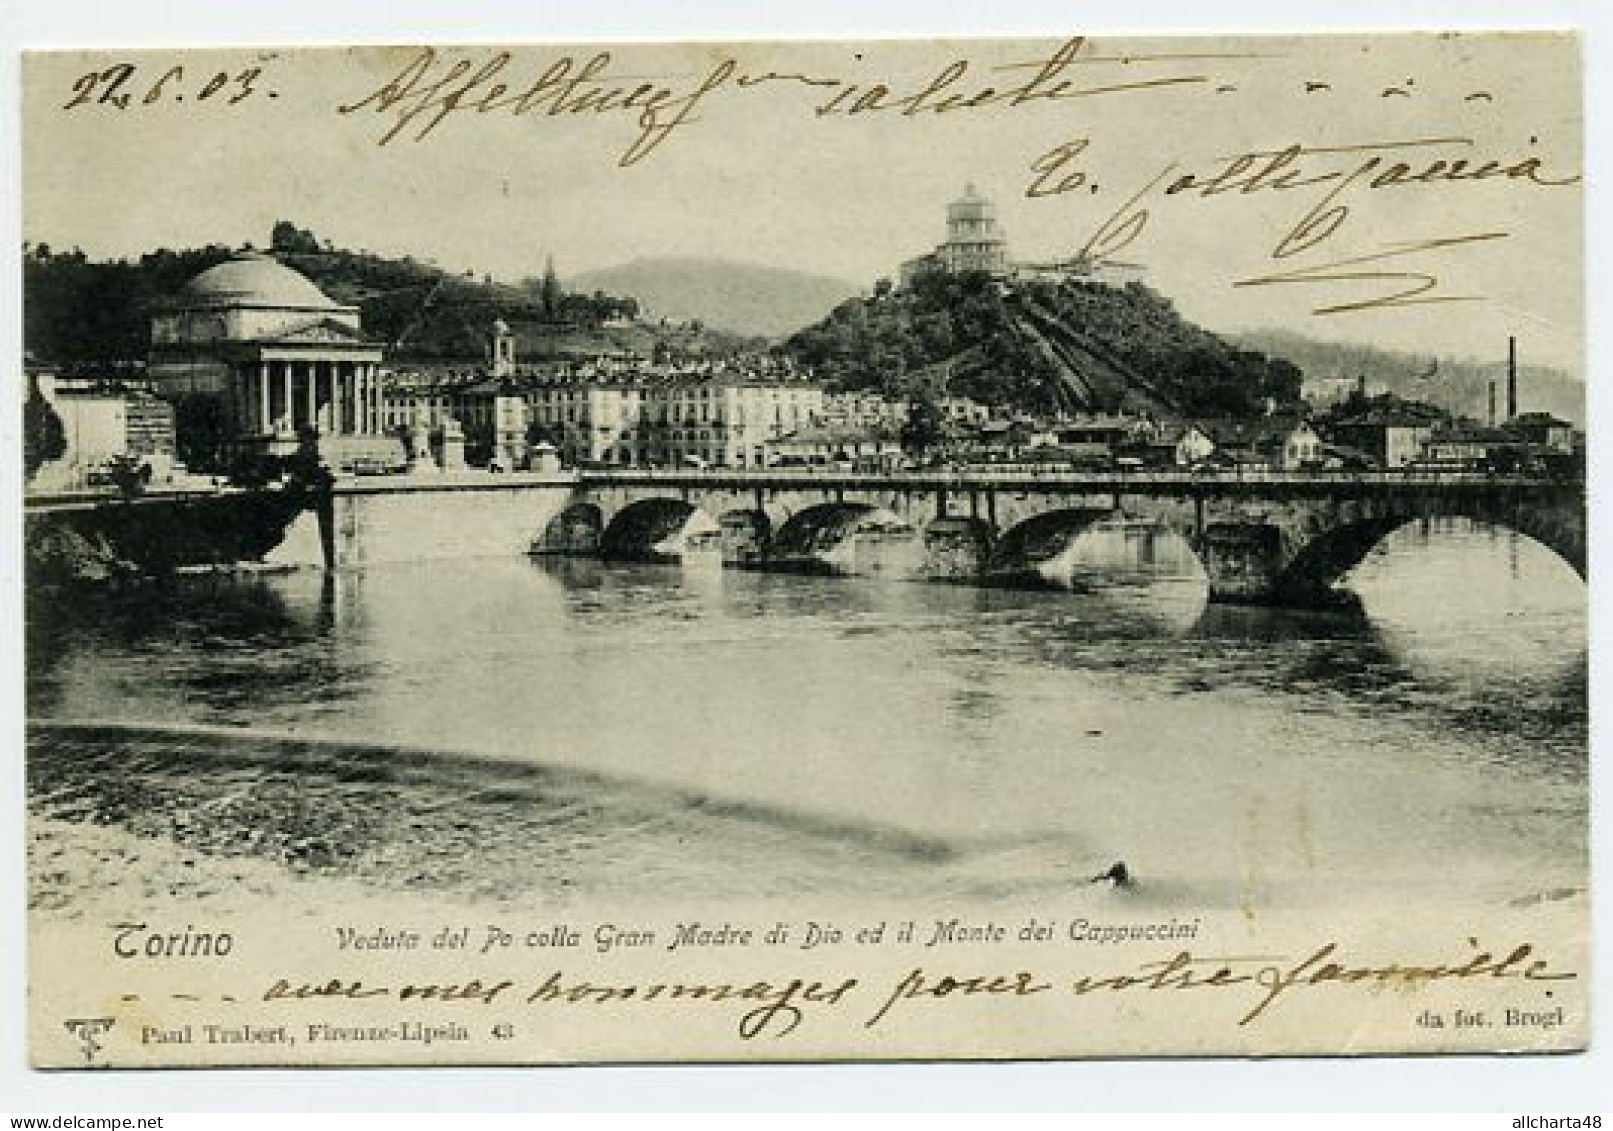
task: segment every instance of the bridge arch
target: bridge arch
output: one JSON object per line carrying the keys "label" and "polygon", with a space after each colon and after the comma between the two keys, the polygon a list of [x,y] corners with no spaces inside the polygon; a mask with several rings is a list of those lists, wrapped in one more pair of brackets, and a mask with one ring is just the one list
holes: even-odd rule
{"label": "bridge arch", "polygon": [[1330,527],[1295,548],[1278,576],[1276,588],[1278,600],[1306,602],[1330,594],[1349,572],[1362,563],[1375,548],[1396,531],[1424,519],[1466,519],[1479,524],[1520,534],[1548,549],[1585,579],[1584,543],[1570,536],[1554,522],[1535,520],[1521,514],[1506,516],[1512,521],[1499,521],[1498,516],[1473,508],[1460,508],[1426,515],[1372,515]]}
{"label": "bridge arch", "polygon": [[705,511],[684,499],[653,497],[630,503],[615,514],[602,532],[599,542],[599,554],[607,560],[665,562],[680,560],[687,550],[719,547],[721,539],[720,527]]}
{"label": "bridge arch", "polygon": [[604,512],[598,504],[586,502],[573,502],[551,518],[530,548],[534,554],[594,555],[599,551],[601,536],[605,527]]}
{"label": "bridge arch", "polygon": [[1005,531],[997,542],[988,564],[987,575],[998,582],[1026,582],[1038,584],[1056,584],[1061,580],[1053,575],[1057,570],[1056,562],[1072,547],[1079,536],[1094,525],[1118,513],[1114,510],[1088,507],[1074,507],[1047,511],[1030,516]]}
{"label": "bridge arch", "polygon": [[887,508],[864,502],[840,501],[816,504],[793,513],[777,532],[770,551],[770,562],[783,567],[835,573],[886,572],[886,565],[876,555],[859,552],[859,546],[899,544],[912,548],[912,563],[898,563],[916,573],[922,568],[922,544],[917,528]]}

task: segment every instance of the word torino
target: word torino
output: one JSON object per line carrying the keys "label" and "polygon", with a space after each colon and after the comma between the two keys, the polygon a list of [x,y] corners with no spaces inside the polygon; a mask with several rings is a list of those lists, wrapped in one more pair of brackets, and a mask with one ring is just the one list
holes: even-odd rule
{"label": "word torino", "polygon": [[233,948],[235,940],[229,932],[199,931],[188,924],[183,931],[162,932],[153,930],[145,923],[118,923],[112,925],[114,932],[112,947],[114,953],[121,958],[208,958],[229,956]]}

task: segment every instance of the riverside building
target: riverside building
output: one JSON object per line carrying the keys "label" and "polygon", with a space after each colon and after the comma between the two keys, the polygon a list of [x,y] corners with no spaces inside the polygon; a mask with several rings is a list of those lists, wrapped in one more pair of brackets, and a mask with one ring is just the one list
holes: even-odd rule
{"label": "riverside building", "polygon": [[302,274],[266,255],[245,251],[200,273],[154,313],[147,371],[154,392],[175,405],[183,422],[189,402],[210,402],[224,417],[232,448],[281,455],[294,451],[305,434],[317,435],[321,454],[332,463],[372,448],[385,448],[380,375],[382,346],[362,333],[358,308],[333,301]]}
{"label": "riverside building", "polygon": [[532,443],[549,443],[567,465],[760,467],[769,464],[771,442],[822,418],[826,403],[823,387],[782,359],[758,355],[692,363],[653,363],[641,358],[604,357],[591,362],[534,370],[518,365],[510,327],[500,321],[492,326],[490,365],[470,371],[441,373],[404,370],[386,375],[382,415],[386,429],[409,434],[422,430],[434,436],[452,423],[463,430],[468,459],[508,469],[523,466]]}

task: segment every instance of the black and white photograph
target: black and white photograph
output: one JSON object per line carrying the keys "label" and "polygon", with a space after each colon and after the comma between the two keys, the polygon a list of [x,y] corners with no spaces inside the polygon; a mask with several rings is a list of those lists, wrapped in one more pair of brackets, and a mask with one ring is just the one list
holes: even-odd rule
{"label": "black and white photograph", "polygon": [[1580,1050],[1591,1032],[1587,465],[1581,42],[1571,31],[47,50],[23,58],[21,423],[30,1058],[54,1068],[1333,1055]]}

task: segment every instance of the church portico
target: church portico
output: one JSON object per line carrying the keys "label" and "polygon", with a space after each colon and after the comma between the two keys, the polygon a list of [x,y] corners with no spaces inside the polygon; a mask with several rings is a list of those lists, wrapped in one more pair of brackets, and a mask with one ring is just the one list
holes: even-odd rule
{"label": "church portico", "polygon": [[242,366],[234,397],[234,418],[239,436],[278,451],[312,428],[324,445],[343,437],[381,436],[379,364],[366,350],[355,351],[355,356],[308,356],[300,352],[265,346]]}
{"label": "church portico", "polygon": [[225,429],[218,446],[234,451],[287,456],[310,435],[316,436],[321,456],[335,468],[359,456],[395,459],[398,440],[383,434],[380,375],[381,345],[362,334],[358,308],[334,302],[302,275],[266,256],[245,252],[198,275],[154,317],[150,372],[158,392],[179,403],[211,402]]}

